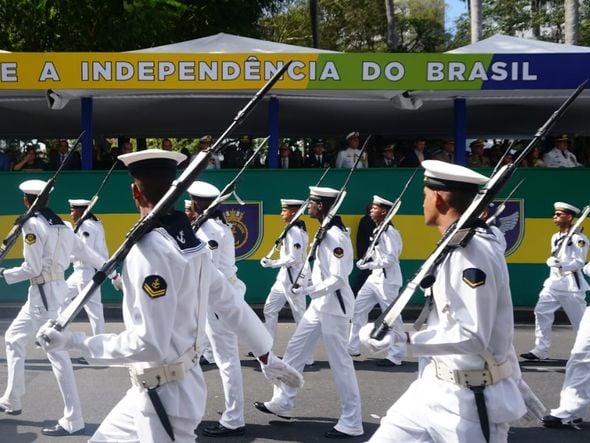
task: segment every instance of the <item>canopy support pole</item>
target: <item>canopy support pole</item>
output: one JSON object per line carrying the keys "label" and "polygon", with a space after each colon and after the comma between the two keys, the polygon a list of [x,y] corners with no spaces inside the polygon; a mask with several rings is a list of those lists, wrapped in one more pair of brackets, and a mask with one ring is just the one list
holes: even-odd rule
{"label": "canopy support pole", "polygon": [[279,131],[279,100],[275,95],[269,98],[269,132],[268,153],[267,155],[269,168],[277,168],[278,166]]}
{"label": "canopy support pole", "polygon": [[91,170],[93,166],[93,102],[91,97],[83,97],[81,100],[81,121],[82,129],[85,131],[82,138],[81,158],[82,164],[82,169],[87,170]]}
{"label": "canopy support pole", "polygon": [[455,163],[459,165],[465,165],[467,157],[466,152],[466,140],[467,118],[466,102],[465,98],[454,98],[454,129],[455,151],[454,153]]}

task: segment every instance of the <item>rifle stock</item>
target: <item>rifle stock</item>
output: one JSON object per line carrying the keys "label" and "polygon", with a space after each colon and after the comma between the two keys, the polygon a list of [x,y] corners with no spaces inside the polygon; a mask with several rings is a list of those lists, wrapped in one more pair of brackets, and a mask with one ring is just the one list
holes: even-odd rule
{"label": "rifle stock", "polygon": [[46,201],[55,183],[56,179],[61,172],[71,156],[78,146],[85,131],[82,131],[75,143],[55,173],[47,182],[41,193],[37,196],[35,200],[28,209],[26,213],[20,216],[16,219],[12,228],[0,246],[0,263],[6,257],[22,231],[22,227],[27,220],[39,209],[40,203]]}
{"label": "rifle stock", "polygon": [[505,165],[490,177],[489,181],[477,195],[458,221],[449,227],[438,243],[435,251],[431,254],[404,288],[394,302],[390,304],[375,322],[375,326],[371,334],[372,338],[380,340],[387,334],[396,319],[410,300],[418,286],[425,288],[431,287],[435,280],[434,274],[436,267],[442,263],[451,251],[458,247],[465,247],[473,236],[474,232],[471,226],[498,193],[509,180],[518,166],[530,151],[548,132],[569,106],[583,90],[588,80],[585,80],[548,119],[537,131],[534,137],[514,161]]}
{"label": "rifle stock", "polygon": [[98,189],[92,198],[88,206],[80,218],[76,223],[74,230],[74,233],[77,233],[81,226],[83,222],[89,218],[91,213],[92,208],[94,207],[99,198],[100,193],[106,183],[110,177],[117,163],[118,162],[113,162],[113,164],[105,177],[101,183]]}
{"label": "rifle stock", "polygon": [[77,297],[60,313],[53,326],[56,330],[61,330],[68,326],[77,315],[94,292],[104,281],[107,275],[111,275],[115,269],[125,258],[133,246],[156,225],[160,217],[168,213],[194,180],[207,166],[211,156],[220,152],[223,147],[221,143],[231,132],[234,128],[240,124],[286,71],[292,62],[288,60],[273,76],[237,114],[229,126],[211,147],[200,152],[186,168],[178,179],[174,181],[166,193],[154,207],[150,213],[139,220],[127,235],[124,241],[117,250],[103,265],[101,269],[96,272],[92,279]]}

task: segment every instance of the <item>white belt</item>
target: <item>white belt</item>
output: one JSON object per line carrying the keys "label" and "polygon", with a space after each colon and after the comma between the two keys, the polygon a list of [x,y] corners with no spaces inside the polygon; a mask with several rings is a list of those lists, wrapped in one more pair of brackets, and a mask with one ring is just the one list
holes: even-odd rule
{"label": "white belt", "polygon": [[62,272],[43,272],[40,276],[36,277],[30,279],[30,284],[33,285],[40,285],[48,282],[60,280],[64,280],[64,273]]}
{"label": "white belt", "polygon": [[435,374],[438,379],[466,387],[488,385],[494,384],[510,376],[512,372],[512,367],[509,360],[499,365],[493,365],[491,368],[478,370],[463,370],[450,368],[440,362],[433,360]]}
{"label": "white belt", "polygon": [[157,387],[167,383],[180,380],[184,377],[186,373],[199,363],[200,351],[198,348],[192,347],[186,352],[175,362],[164,366],[151,368],[144,368],[130,367],[129,370],[131,381],[134,385],[145,389]]}

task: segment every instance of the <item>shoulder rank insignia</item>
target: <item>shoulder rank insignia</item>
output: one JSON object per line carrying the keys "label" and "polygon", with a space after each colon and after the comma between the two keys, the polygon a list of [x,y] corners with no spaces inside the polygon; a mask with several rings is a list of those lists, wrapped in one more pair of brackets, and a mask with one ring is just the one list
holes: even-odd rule
{"label": "shoulder rank insignia", "polygon": [[26,244],[31,245],[35,243],[36,241],[36,235],[32,233],[28,233],[24,238],[24,240]]}
{"label": "shoulder rank insignia", "polygon": [[481,270],[477,268],[468,268],[463,271],[463,280],[469,287],[474,288],[484,285],[486,278],[486,274]]}
{"label": "shoulder rank insignia", "polygon": [[297,243],[295,243],[294,246],[296,249],[300,249],[301,248],[301,244]]}
{"label": "shoulder rank insignia", "polygon": [[341,258],[344,254],[343,248],[339,247],[335,247],[333,251],[335,257],[337,258]]}
{"label": "shoulder rank insignia", "polygon": [[209,249],[214,250],[218,248],[218,242],[214,240],[209,240],[207,244],[208,244]]}
{"label": "shoulder rank insignia", "polygon": [[161,276],[155,275],[148,275],[145,279],[142,287],[149,297],[153,298],[157,298],[166,295],[167,289],[167,284],[165,280]]}
{"label": "shoulder rank insignia", "polygon": [[583,248],[585,245],[586,244],[584,240],[583,239],[579,239],[581,240],[578,240],[577,245],[581,248]]}

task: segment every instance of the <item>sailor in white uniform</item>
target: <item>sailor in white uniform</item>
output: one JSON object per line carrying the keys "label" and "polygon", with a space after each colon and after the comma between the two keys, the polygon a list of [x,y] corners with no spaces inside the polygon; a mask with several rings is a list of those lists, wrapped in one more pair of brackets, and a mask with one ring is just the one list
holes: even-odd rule
{"label": "sailor in white uniform", "polygon": [[[308,279],[303,279],[301,287],[297,288],[296,292],[309,294],[312,300],[294,334],[289,341],[284,356],[284,361],[301,372],[305,365],[310,349],[314,348],[317,341],[321,336],[324,343],[340,402],[341,414],[336,425],[325,433],[325,437],[337,439],[363,435],[360,393],[352,359],[347,350],[348,329],[354,306],[354,297],[348,281],[353,264],[353,252],[349,232],[342,222],[339,216],[335,216],[325,228],[325,235],[317,249],[311,277],[311,286],[306,285]],[[283,383],[275,387],[272,399],[266,402],[255,402],[255,406],[258,410],[284,418],[290,418],[293,414],[298,390]],[[322,223],[340,191],[331,188],[319,187],[310,187],[310,198],[308,206],[308,214]]]}
{"label": "sailor in white uniform", "polygon": [[[265,302],[263,312],[266,326],[273,339],[275,338],[279,313],[288,302],[295,322],[299,323],[306,309],[306,302],[304,293],[296,295],[291,292],[291,288],[298,273],[304,266],[307,253],[308,237],[305,224],[302,220],[297,220],[287,231],[280,244],[279,258],[274,260],[263,257],[260,262],[264,268],[280,268],[275,282],[271,288]],[[289,224],[304,201],[293,199],[281,199],[281,217],[284,223]]]}
{"label": "sailor in white uniform", "polygon": [[[6,389],[0,400],[0,410],[11,415],[19,415],[21,411],[21,399],[25,392],[25,375],[24,368],[27,344],[37,331],[48,319],[55,318],[63,306],[68,289],[64,277],[64,272],[69,266],[71,256],[90,264],[98,268],[102,266],[104,260],[87,248],[84,244],[47,205],[47,200],[41,203],[39,211],[25,221],[22,227],[24,261],[20,266],[0,270],[1,274],[9,285],[28,280],[30,284],[26,302],[8,328],[5,334],[8,379],[6,383]],[[62,350],[57,350],[46,353],[50,362],[64,401],[64,415],[55,426],[42,429],[43,434],[58,437],[83,433],[85,426],[69,353]],[[27,180],[18,186],[25,195],[24,201],[26,206],[30,207],[47,183],[40,180]]]}
{"label": "sailor in white uniform", "polygon": [[[400,332],[394,329],[380,341],[369,337],[375,325],[369,324],[360,330],[361,343],[374,350],[387,349],[392,342],[405,343],[409,354],[420,358],[418,378],[387,412],[371,442],[506,442],[510,422],[523,416],[527,410],[524,399],[536,399],[521,378],[517,360],[512,344],[513,332],[513,314],[507,267],[500,244],[484,222],[478,219],[474,224],[475,235],[466,246],[454,249],[434,271],[435,282],[427,292],[428,298],[426,327],[417,323],[417,332]],[[487,182],[487,177],[463,167],[434,160],[426,160],[422,164],[425,170],[423,213],[426,224],[437,228],[441,235],[461,216],[478,192],[478,186]]]}
{"label": "sailor in white uniform", "polygon": [[582,273],[582,269],[586,261],[589,245],[589,240],[581,231],[575,232],[568,239],[574,218],[580,211],[576,206],[563,202],[555,202],[553,220],[560,230],[551,237],[551,255],[546,262],[550,270],[549,277],[545,280],[534,310],[535,316],[535,347],[527,353],[521,354],[522,358],[529,360],[547,360],[551,343],[551,332],[555,311],[562,307],[567,315],[575,333],[577,333],[586,305],[585,296],[586,291],[590,289]]}
{"label": "sailor in white uniform", "polygon": [[[360,153],[360,134],[356,130],[346,135],[346,143],[347,147],[339,152],[338,152],[335,163],[335,168],[342,168],[351,169]],[[366,152],[364,152],[361,159],[356,168],[368,168],[368,156]]]}
{"label": "sailor in white uniform", "polygon": [[[200,340],[203,332],[208,303],[214,304],[217,312],[226,319],[227,325],[237,331],[261,361],[263,373],[269,378],[286,380],[296,386],[302,383],[297,373],[269,352],[273,342],[265,328],[245,302],[237,303],[226,281],[214,267],[204,244],[195,237],[187,218],[182,212],[172,211],[160,218],[158,225],[133,245],[124,261],[122,274],[124,331],[118,334],[101,334],[90,337],[81,332],[73,332],[67,328],[59,332],[46,323],[38,332],[38,340],[48,351],[76,347],[92,364],[129,365],[132,387],[108,415],[92,437],[90,442],[194,442],[194,429],[203,417],[206,398],[206,389],[202,372],[198,364]],[[132,192],[134,201],[142,216],[147,216],[169,188],[176,175],[176,166],[187,157],[177,152],[155,149],[122,155],[118,158],[128,167],[133,179]]]}
{"label": "sailor in white uniform", "polygon": [[[95,215],[91,213],[79,224],[79,221],[90,204],[90,200],[80,199],[70,199],[68,201],[71,209],[70,213],[74,222],[74,231],[86,246],[100,256],[103,260],[103,262],[107,260],[109,256],[106,244],[104,229],[101,222]],[[69,289],[68,297],[70,300],[82,291],[95,274],[96,270],[93,266],[81,260],[73,260],[73,264],[74,272],[70,275],[66,281]],[[87,315],[94,335],[104,333],[105,329],[104,315],[100,289],[99,287],[93,295],[83,307]]]}
{"label": "sailor in white uniform", "polygon": [[[348,352],[353,356],[360,356],[360,340],[358,334],[360,330],[367,322],[369,313],[377,303],[382,311],[397,298],[402,282],[402,277],[399,259],[402,249],[402,241],[399,231],[390,223],[381,236],[369,259],[364,263],[362,259],[357,262],[358,269],[371,269],[371,274],[359,291],[355,300],[354,311],[348,345]],[[369,214],[372,220],[379,226],[383,221],[387,213],[394,203],[374,194]],[[377,365],[387,367],[398,366],[402,364],[402,359],[405,355],[405,346],[401,344],[392,344],[385,358],[377,361]],[[392,326],[403,332],[403,323],[400,315]]]}

